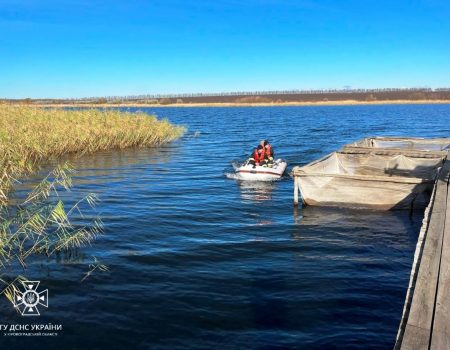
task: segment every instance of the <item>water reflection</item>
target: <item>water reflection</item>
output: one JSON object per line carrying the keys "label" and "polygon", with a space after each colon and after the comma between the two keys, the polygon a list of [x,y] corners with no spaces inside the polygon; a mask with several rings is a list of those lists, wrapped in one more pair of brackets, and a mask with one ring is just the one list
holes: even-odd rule
{"label": "water reflection", "polygon": [[264,201],[268,201],[272,199],[273,190],[277,187],[275,182],[250,181],[237,181],[238,187],[239,185],[241,199],[244,201],[254,201],[259,202]]}
{"label": "water reflection", "polygon": [[[312,206],[306,206],[294,213],[294,218],[300,219],[299,223],[302,225],[317,226],[329,226],[334,224],[341,225],[344,221],[350,224],[353,222],[363,223],[367,226],[371,226],[377,221],[383,220],[395,221],[403,226],[416,218],[415,215],[411,217],[407,211],[382,211],[345,208],[322,207]],[[422,217],[423,213],[422,211],[417,211],[418,217]]]}
{"label": "water reflection", "polygon": [[98,152],[94,154],[84,155],[68,155],[59,161],[53,160],[43,165],[41,170],[35,174],[17,184],[15,194],[19,198],[24,198],[30,189],[34,187],[58,165],[67,162],[76,170],[73,176],[73,184],[75,188],[81,185],[97,185],[110,184],[124,182],[132,182],[137,179],[150,174],[157,176],[163,175],[170,170],[164,165],[173,161],[173,158],[178,156],[182,150],[179,142],[175,142],[158,148],[150,148],[120,149]]}
{"label": "water reflection", "polygon": [[181,146],[179,142],[175,142],[170,144],[155,148],[140,148],[116,150],[112,150],[100,152],[90,155],[86,155],[81,157],[73,156],[66,157],[66,160],[74,164],[78,164],[84,168],[118,168],[127,167],[131,165],[148,164],[156,164],[167,163],[171,161],[172,156],[181,150]]}
{"label": "water reflection", "polygon": [[303,212],[302,208],[298,206],[294,206],[293,209],[293,217],[294,225],[298,225],[301,224],[303,217]]}
{"label": "water reflection", "polygon": [[154,166],[158,164],[166,164],[171,162],[173,156],[180,152],[180,147],[175,144],[166,146],[159,148],[145,148],[107,151],[91,155],[87,155],[82,157],[68,157],[66,160],[81,172],[77,178],[77,183],[94,183],[107,177],[111,182],[111,178],[118,180],[122,180],[131,176],[138,176],[145,172],[149,165],[152,165],[152,170],[159,173],[167,171],[167,168]]}
{"label": "water reflection", "polygon": [[[397,234],[410,235],[413,243],[416,238],[417,233],[413,229],[422,223],[423,211],[417,211],[411,214],[406,211],[382,211],[340,208],[307,206],[302,208],[295,208],[293,214],[294,223],[293,230],[293,238],[300,238],[302,234],[305,230],[317,230],[324,233],[332,233],[347,236],[358,235],[360,240],[372,239],[374,237],[363,237],[366,236],[376,236],[378,232],[388,233],[394,240]],[[396,232],[391,231],[394,226],[396,228]],[[323,233],[323,237],[328,236]]]}

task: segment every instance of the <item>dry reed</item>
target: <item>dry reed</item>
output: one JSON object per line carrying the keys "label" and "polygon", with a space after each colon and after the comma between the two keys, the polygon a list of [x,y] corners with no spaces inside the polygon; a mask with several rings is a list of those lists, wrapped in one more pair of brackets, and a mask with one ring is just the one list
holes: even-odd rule
{"label": "dry reed", "polygon": [[[36,170],[40,164],[52,158],[57,158],[69,153],[83,154],[115,148],[142,147],[157,146],[175,139],[183,134],[185,128],[173,126],[167,121],[142,113],[130,113],[113,110],[84,109],[80,110],[44,109],[35,107],[0,105],[0,295],[4,294],[13,304],[13,294],[26,279],[21,275],[11,280],[7,268],[13,268],[18,265],[24,268],[29,257],[35,255],[45,255],[49,257],[56,253],[74,250],[91,243],[102,231],[101,219],[97,218],[87,225],[73,224],[70,219],[74,211],[82,215],[80,206],[85,203],[90,207],[95,206],[96,196],[91,194],[67,209],[57,193],[58,188],[70,188],[72,168],[65,164],[57,167],[37,186],[31,191],[25,200],[15,205],[8,205],[8,194],[13,178],[19,178]],[[107,267],[99,262],[94,256],[94,262],[89,265],[89,270],[83,280],[96,271],[108,271]]]}
{"label": "dry reed", "polygon": [[11,183],[9,179],[20,177],[35,170],[41,163],[51,158],[56,158],[69,153],[76,153],[83,154],[116,148],[120,149],[132,147],[146,147],[157,146],[175,139],[182,135],[184,131],[183,127],[174,126],[166,120],[159,120],[154,116],[150,116],[142,112],[132,113],[109,109],[90,109],[68,110],[53,108],[48,109],[24,106],[0,105],[0,198],[5,199]]}

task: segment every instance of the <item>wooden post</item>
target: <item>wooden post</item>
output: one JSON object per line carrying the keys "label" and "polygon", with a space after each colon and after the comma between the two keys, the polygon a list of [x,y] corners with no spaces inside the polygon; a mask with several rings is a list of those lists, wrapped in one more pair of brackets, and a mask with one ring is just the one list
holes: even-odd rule
{"label": "wooden post", "polygon": [[298,205],[298,195],[299,191],[298,182],[298,177],[294,175],[294,206],[297,207]]}

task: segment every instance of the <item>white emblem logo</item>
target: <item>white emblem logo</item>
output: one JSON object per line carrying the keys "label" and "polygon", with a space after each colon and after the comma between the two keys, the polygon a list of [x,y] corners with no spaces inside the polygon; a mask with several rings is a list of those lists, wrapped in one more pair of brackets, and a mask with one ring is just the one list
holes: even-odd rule
{"label": "white emblem logo", "polygon": [[40,314],[38,309],[38,305],[48,308],[48,289],[41,292],[37,291],[40,281],[24,281],[24,293],[16,290],[14,292],[14,306],[18,308],[21,312],[22,316],[39,316]]}

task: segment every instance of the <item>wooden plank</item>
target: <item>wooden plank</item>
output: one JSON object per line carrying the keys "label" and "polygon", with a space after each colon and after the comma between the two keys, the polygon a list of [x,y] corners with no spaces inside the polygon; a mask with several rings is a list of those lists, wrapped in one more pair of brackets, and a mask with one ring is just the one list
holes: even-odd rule
{"label": "wooden plank", "polygon": [[430,349],[450,349],[450,198],[450,194],[447,190],[447,202],[444,231],[442,251],[439,276],[438,282],[436,302],[434,319],[431,338],[431,345]]}
{"label": "wooden plank", "polygon": [[428,349],[429,341],[429,329],[422,329],[422,328],[410,325],[407,325],[405,329],[405,334],[404,332],[403,340],[401,345],[401,349],[408,350],[417,350]]}
{"label": "wooden plank", "polygon": [[433,212],[430,223],[419,268],[408,319],[407,323],[418,327],[431,330],[433,313],[437,286],[442,239],[442,235],[444,226],[444,214],[437,212]]}
{"label": "wooden plank", "polygon": [[432,342],[430,348],[430,349],[443,350],[450,349],[450,338],[448,332],[449,331],[443,331],[433,330],[432,338]]}
{"label": "wooden plank", "polygon": [[397,334],[396,341],[394,349],[399,350],[401,343],[405,330],[405,326],[407,322],[415,284],[417,278],[418,270],[420,266],[420,261],[431,216],[431,213],[436,194],[436,186],[434,186],[430,201],[424,213],[424,216],[420,230],[414,254],[414,258],[410,275],[410,279],[403,309],[401,321],[399,327]]}
{"label": "wooden plank", "polygon": [[436,185],[436,195],[434,201],[431,215],[419,268],[408,318],[404,335],[403,336],[401,348],[406,348],[412,344],[418,343],[415,339],[416,335],[413,331],[405,332],[407,328],[415,327],[428,332],[422,332],[420,344],[429,344],[431,334],[436,296],[442,246],[445,220],[448,186],[447,181],[447,165],[442,170]]}

